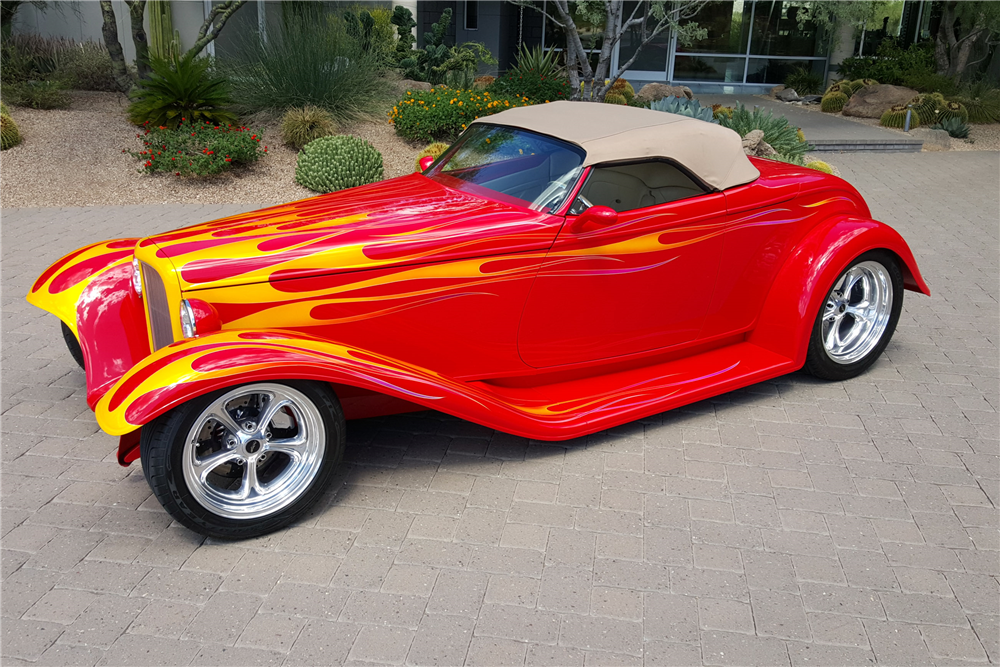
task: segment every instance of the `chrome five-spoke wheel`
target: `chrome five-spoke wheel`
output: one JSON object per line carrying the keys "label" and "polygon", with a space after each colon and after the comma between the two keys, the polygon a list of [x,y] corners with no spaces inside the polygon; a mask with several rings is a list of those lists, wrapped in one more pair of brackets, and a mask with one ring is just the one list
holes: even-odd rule
{"label": "chrome five-spoke wheel", "polygon": [[247,384],[192,399],[143,428],[140,452],[147,480],[163,506],[179,521],[199,532],[219,537],[250,537],[275,530],[299,517],[319,496],[344,452],[344,419],[339,403],[328,387],[318,383],[285,381]]}
{"label": "chrome five-spoke wheel", "polygon": [[884,251],[871,251],[855,259],[835,280],[820,308],[811,335],[805,367],[812,374],[825,379],[842,380],[857,376],[871,365],[883,351],[893,335],[901,310],[903,291],[902,273],[895,257]]}

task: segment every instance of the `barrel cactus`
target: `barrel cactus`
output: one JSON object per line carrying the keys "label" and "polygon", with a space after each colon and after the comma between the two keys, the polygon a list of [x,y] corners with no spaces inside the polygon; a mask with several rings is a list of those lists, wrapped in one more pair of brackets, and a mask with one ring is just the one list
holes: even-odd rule
{"label": "barrel cactus", "polygon": [[952,118],[957,118],[964,123],[968,121],[969,115],[965,106],[959,102],[949,101],[942,105],[939,109],[938,117],[941,122]]}
{"label": "barrel cactus", "polygon": [[940,105],[938,99],[931,95],[918,95],[911,99],[908,104],[912,106],[913,112],[919,116],[921,124],[927,125],[936,121]]}
{"label": "barrel cactus", "polygon": [[[880,124],[886,127],[904,129],[905,125],[908,108],[906,104],[898,104],[891,107],[880,117]],[[912,112],[910,120],[910,130],[920,126],[920,118],[918,114]]]}
{"label": "barrel cactus", "polygon": [[825,95],[838,92],[843,93],[849,97],[852,93],[853,89],[848,81],[839,81],[830,85],[824,94]]}
{"label": "barrel cactus", "polygon": [[635,91],[633,86],[629,82],[624,79],[617,79],[613,85],[609,93],[616,93],[624,96],[626,103],[630,103],[635,98]]}
{"label": "barrel cactus", "polygon": [[0,150],[6,150],[21,143],[21,136],[18,128],[12,117],[6,113],[0,113]]}
{"label": "barrel cactus", "polygon": [[436,159],[446,151],[450,147],[449,144],[441,142],[434,142],[429,145],[420,152],[416,158],[414,172],[423,172],[420,163],[424,157],[431,156]]}
{"label": "barrel cactus", "polygon": [[327,193],[380,181],[383,176],[383,160],[381,155],[367,140],[347,135],[321,137],[305,145],[299,154],[296,169],[296,182],[316,192]]}
{"label": "barrel cactus", "polygon": [[848,95],[838,89],[837,91],[829,92],[821,98],[821,111],[831,113],[836,113],[841,111],[848,102]]}
{"label": "barrel cactus", "polygon": [[728,106],[724,106],[720,104],[712,104],[713,117],[715,120],[719,120],[724,117],[727,118],[732,118],[733,112],[733,108]]}
{"label": "barrel cactus", "polygon": [[10,116],[11,114],[9,109],[4,102],[0,101],[0,114],[2,114]]}
{"label": "barrel cactus", "polygon": [[608,104],[627,105],[628,103],[626,97],[622,94],[613,91],[609,92],[605,95],[604,102]]}
{"label": "barrel cactus", "polygon": [[829,164],[823,161],[816,160],[809,162],[804,165],[808,168],[818,170],[825,173],[829,174],[833,174],[833,170]]}

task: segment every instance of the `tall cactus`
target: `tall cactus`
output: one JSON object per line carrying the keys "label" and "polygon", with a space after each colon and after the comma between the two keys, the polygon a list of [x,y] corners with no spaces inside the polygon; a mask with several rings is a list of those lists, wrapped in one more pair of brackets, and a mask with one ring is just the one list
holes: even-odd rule
{"label": "tall cactus", "polygon": [[172,15],[169,0],[148,0],[149,32],[149,43],[151,55],[161,59],[170,59],[174,53],[179,53],[179,47],[180,43],[179,32],[174,30],[172,24]]}

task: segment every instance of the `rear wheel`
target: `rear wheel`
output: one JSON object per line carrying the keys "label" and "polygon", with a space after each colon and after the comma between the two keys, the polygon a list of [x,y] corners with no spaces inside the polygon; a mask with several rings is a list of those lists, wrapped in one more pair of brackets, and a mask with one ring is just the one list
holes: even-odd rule
{"label": "rear wheel", "polygon": [[74,332],[63,322],[61,322],[61,328],[64,341],[72,357],[81,368],[85,370],[85,362],[81,346]]}
{"label": "rear wheel", "polygon": [[903,296],[903,279],[897,260],[886,251],[872,251],[857,257],[836,280],[821,308],[814,325],[810,341],[805,368],[812,374],[823,379],[842,380],[857,376],[871,366],[884,350],[894,333],[901,311]]}
{"label": "rear wheel", "polygon": [[145,476],[161,505],[177,520],[198,533],[223,538],[246,538],[274,531],[296,520],[319,498],[343,455],[345,444],[345,424],[340,404],[328,387],[315,382],[249,383],[192,399],[143,427],[140,451]]}

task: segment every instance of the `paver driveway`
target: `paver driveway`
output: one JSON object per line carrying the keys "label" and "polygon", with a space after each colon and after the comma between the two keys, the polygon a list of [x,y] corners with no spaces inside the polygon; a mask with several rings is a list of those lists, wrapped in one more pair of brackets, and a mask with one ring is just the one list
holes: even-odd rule
{"label": "paver driveway", "polygon": [[907,664],[998,661],[998,558],[998,155],[982,153],[832,156],[868,199],[876,216],[896,226],[909,241],[935,296],[908,295],[895,341],[870,373],[846,383],[820,383],[798,373],[581,440],[555,444],[530,442],[430,412],[351,423],[347,464],[319,508],[298,526],[242,544],[207,541],[173,523],[151,497],[137,464],[123,469],[114,461],[115,440],[99,432],[83,398],[84,378],[63,348],[56,320],[22,301],[31,282],[50,261],[89,240],[150,233],[236,211],[235,207],[182,206],[4,211],[3,219],[2,664],[326,664],[355,663],[460,664]]}

